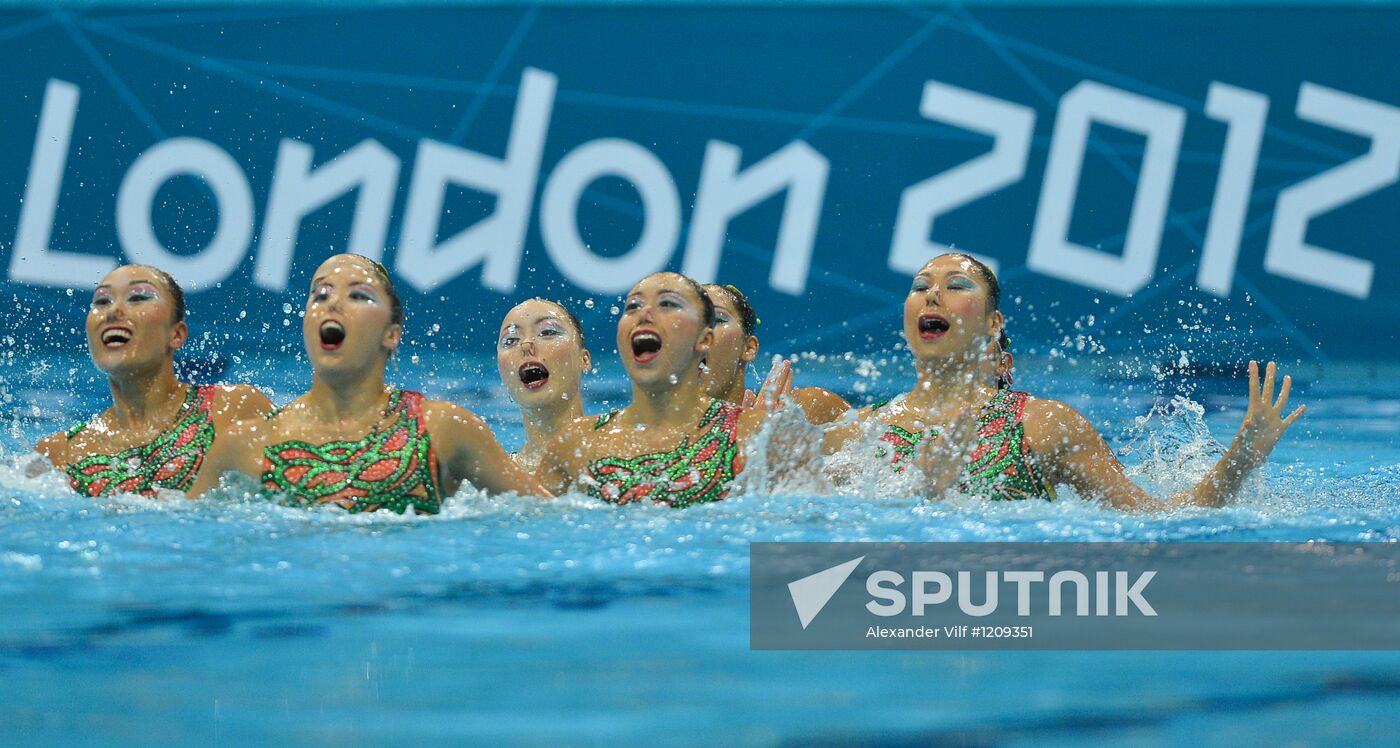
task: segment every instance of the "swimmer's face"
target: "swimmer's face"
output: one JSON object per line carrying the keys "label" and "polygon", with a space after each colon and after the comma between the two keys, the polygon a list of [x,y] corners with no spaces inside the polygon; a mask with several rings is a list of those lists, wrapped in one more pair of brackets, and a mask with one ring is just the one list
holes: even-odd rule
{"label": "swimmer's face", "polygon": [[723,398],[742,385],[745,368],[756,359],[759,348],[759,342],[756,336],[746,335],[743,329],[742,319],[731,292],[719,285],[709,284],[704,287],[715,305],[716,323],[713,329],[714,339],[706,359],[708,371],[703,380],[706,393],[713,397]]}
{"label": "swimmer's face", "polygon": [[579,401],[582,375],[591,367],[590,355],[583,347],[579,333],[557,303],[533,298],[518,305],[504,317],[498,336],[497,353],[498,371],[502,382],[512,398],[523,407],[538,406],[562,400]]}
{"label": "swimmer's face", "polygon": [[304,344],[315,369],[359,369],[378,361],[381,366],[398,345],[402,334],[402,325],[394,323],[391,299],[379,273],[368,261],[355,256],[342,254],[331,257],[315,270],[307,299],[303,327]]}
{"label": "swimmer's face", "polygon": [[85,325],[90,354],[96,366],[107,375],[116,375],[126,371],[137,371],[155,366],[168,366],[173,353],[185,344],[189,329],[184,321],[175,322],[175,306],[171,290],[152,268],[142,265],[127,265],[108,274],[93,292]]}
{"label": "swimmer's face", "polygon": [[904,304],[903,329],[906,340],[916,359],[923,361],[941,360],[953,356],[980,358],[986,351],[990,336],[994,336],[1002,324],[1002,315],[998,312],[988,313],[988,288],[975,265],[965,258],[955,255],[944,255],[928,262],[915,276]]}
{"label": "swimmer's face", "polygon": [[651,275],[639,282],[626,296],[617,331],[617,347],[629,376],[636,384],[664,386],[677,384],[683,376],[692,376],[711,347],[714,332],[705,325],[703,303],[688,281],[676,273],[663,272]]}

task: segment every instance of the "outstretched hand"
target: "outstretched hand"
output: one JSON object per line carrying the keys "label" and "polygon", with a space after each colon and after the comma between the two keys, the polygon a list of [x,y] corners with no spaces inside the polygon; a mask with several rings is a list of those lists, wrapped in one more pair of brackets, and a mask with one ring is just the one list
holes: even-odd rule
{"label": "outstretched hand", "polygon": [[1261,385],[1257,360],[1249,363],[1249,404],[1245,417],[1235,438],[1236,445],[1241,449],[1253,467],[1263,463],[1275,447],[1285,432],[1305,411],[1305,406],[1299,406],[1285,418],[1282,414],[1287,405],[1291,389],[1291,376],[1284,377],[1276,400],[1274,394],[1276,374],[1276,365],[1272,361],[1267,364],[1263,381]]}
{"label": "outstretched hand", "polygon": [[792,388],[793,374],[791,364],[786,360],[780,360],[773,365],[760,391],[752,402],[745,398],[745,407],[753,407],[761,409],[766,413],[770,413],[783,407]]}

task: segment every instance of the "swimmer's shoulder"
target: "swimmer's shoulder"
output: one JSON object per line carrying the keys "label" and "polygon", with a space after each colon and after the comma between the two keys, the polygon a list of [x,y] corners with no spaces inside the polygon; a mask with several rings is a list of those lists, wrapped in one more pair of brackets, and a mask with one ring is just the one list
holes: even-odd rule
{"label": "swimmer's shoulder", "polygon": [[866,406],[856,409],[857,420],[863,422],[873,419],[887,422],[891,421],[904,411],[904,406],[902,405],[903,393],[893,396],[879,399]]}
{"label": "swimmer's shoulder", "polygon": [[35,446],[35,451],[48,459],[54,465],[60,468],[95,454],[112,451],[106,442],[111,438],[106,422],[107,410],[99,414],[83,420],[64,430],[41,439]]}
{"label": "swimmer's shoulder", "polygon": [[494,436],[485,420],[464,406],[444,400],[429,399],[425,397],[421,402],[421,410],[424,424],[431,437],[441,439],[464,439],[473,440],[489,434],[494,441]]}
{"label": "swimmer's shoulder", "polygon": [[810,423],[820,425],[835,422],[844,416],[852,407],[843,397],[821,387],[807,387],[792,390],[792,398],[799,406]]}
{"label": "swimmer's shoulder", "polygon": [[551,440],[551,444],[576,445],[586,441],[596,433],[607,429],[608,424],[612,423],[618,411],[613,411],[600,415],[586,415],[573,419],[559,429],[555,437]]}
{"label": "swimmer's shoulder", "polygon": [[69,438],[66,432],[59,432],[43,438],[35,444],[35,452],[47,459],[53,466],[61,468],[70,462],[69,453]]}
{"label": "swimmer's shoulder", "polygon": [[240,455],[244,453],[260,454],[263,448],[282,439],[284,433],[283,424],[279,419],[268,414],[261,414],[245,418],[229,418],[218,431],[214,443],[232,454]]}
{"label": "swimmer's shoulder", "polygon": [[610,414],[603,416],[583,416],[572,420],[560,428],[545,446],[541,454],[541,465],[548,463],[555,465],[572,465],[575,460],[585,457],[593,444],[604,433],[598,423]]}
{"label": "swimmer's shoulder", "polygon": [[1058,453],[1084,446],[1088,442],[1101,439],[1094,427],[1077,409],[1059,400],[1026,396],[1022,421],[1025,437],[1032,451],[1042,455]]}
{"label": "swimmer's shoulder", "polygon": [[214,397],[211,411],[216,424],[227,425],[250,419],[264,418],[275,409],[270,399],[259,389],[251,385],[243,384],[213,386]]}

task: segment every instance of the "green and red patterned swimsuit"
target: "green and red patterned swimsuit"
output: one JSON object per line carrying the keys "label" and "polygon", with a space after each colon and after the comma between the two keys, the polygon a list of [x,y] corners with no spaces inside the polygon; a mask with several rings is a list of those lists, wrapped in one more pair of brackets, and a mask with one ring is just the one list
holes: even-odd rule
{"label": "green and red patterned swimsuit", "polygon": [[[1034,498],[1055,499],[1054,487],[1045,483],[1025,442],[1024,425],[1024,409],[1029,393],[1000,389],[985,406],[978,417],[978,443],[962,473],[958,487],[960,491],[998,500],[1012,500]],[[876,456],[883,458],[888,455],[897,472],[902,472],[907,466],[924,434],[913,432],[892,424],[886,424],[887,430],[880,438],[889,448],[881,447]],[[876,411],[890,401],[885,400],[872,407]]]}
{"label": "green and red patterned swimsuit", "polygon": [[419,513],[434,514],[440,510],[443,498],[438,475],[437,459],[424,423],[421,393],[392,389],[382,420],[367,435],[357,441],[333,441],[318,445],[300,441],[289,441],[265,447],[262,483],[265,492],[278,494],[286,504],[301,507],[335,504],[353,513],[384,509],[402,514],[410,508]]}
{"label": "green and red patterned swimsuit", "polygon": [[[215,430],[210,417],[217,387],[189,385],[183,404],[176,415],[174,424],[150,443],[111,454],[99,454],[86,457],[64,468],[75,491],[91,497],[121,493],[136,493],[152,497],[158,489],[187,490],[192,484],[206,453],[213,443]],[[90,419],[71,428],[64,434],[70,440],[90,424]]]}
{"label": "green and red patterned swimsuit", "polygon": [[[613,503],[624,504],[645,499],[676,507],[723,500],[738,471],[740,453],[737,432],[741,407],[715,398],[698,425],[701,435],[692,442],[689,435],[673,450],[622,458],[605,458],[591,462],[579,480],[588,495]],[[599,417],[594,428],[600,428],[614,416],[615,412]]]}

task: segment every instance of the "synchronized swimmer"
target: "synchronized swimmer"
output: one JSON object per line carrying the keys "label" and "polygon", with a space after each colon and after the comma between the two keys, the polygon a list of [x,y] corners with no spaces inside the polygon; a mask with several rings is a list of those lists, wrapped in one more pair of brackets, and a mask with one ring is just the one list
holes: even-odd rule
{"label": "synchronized swimmer", "polygon": [[826,454],[866,449],[869,464],[893,472],[917,471],[918,493],[935,499],[952,490],[993,499],[1054,499],[1057,485],[1123,509],[1153,510],[1186,504],[1218,506],[1231,500],[1305,408],[1285,414],[1292,379],[1250,362],[1248,410],[1224,457],[1191,491],[1156,499],[1131,482],[1114,453],[1086,418],[1066,404],[1011,389],[1011,354],[997,277],[988,267],[968,255],[953,253],[931,259],[914,277],[904,305],[903,332],[918,375],[909,392],[858,410],[827,389],[794,387],[790,364],[776,363],[757,393],[747,388],[747,372],[759,352],[757,312],[735,286],[703,285],[675,272],[658,272],[639,281],[625,297],[615,339],[633,394],[628,406],[599,416],[584,415],[581,385],[594,363],[577,317],[559,302],[533,298],[514,307],[502,321],[497,342],[498,373],[519,408],[526,443],[509,456],[485,422],[467,409],[386,384],[385,368],[403,338],[404,307],[385,267],[361,255],[335,254],[316,270],[305,305],[303,337],[313,374],[311,390],[279,409],[251,385],[201,386],[177,381],[172,358],[189,337],[182,290],[170,275],[147,265],[127,265],[110,273],[94,291],[86,322],[89,353],[109,381],[113,404],[98,416],[40,441],[36,449],[85,496],[176,491],[195,498],[235,475],[254,482],[263,494],[294,506],[334,505],[352,511],[434,512],[465,483],[487,492],[550,497],[573,489],[612,504],[649,501],[677,507],[723,500],[746,465],[745,447],[780,408],[791,407]]}

